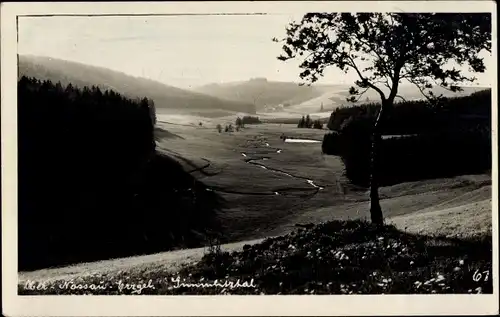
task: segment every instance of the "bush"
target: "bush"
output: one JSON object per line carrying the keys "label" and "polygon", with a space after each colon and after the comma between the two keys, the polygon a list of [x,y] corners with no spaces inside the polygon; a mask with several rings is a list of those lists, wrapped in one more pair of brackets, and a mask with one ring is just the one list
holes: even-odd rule
{"label": "bush", "polygon": [[[259,243],[243,246],[243,250],[230,252],[222,250],[216,238],[202,259],[196,263],[172,272],[156,269],[110,272],[107,277],[112,280],[124,279],[150,281],[155,288],[146,288],[140,293],[146,295],[250,295],[261,294],[270,295],[339,294],[469,294],[474,293],[493,294],[492,278],[473,279],[478,272],[492,272],[492,239],[490,235],[460,239],[419,235],[399,231],[393,226],[377,226],[365,221],[336,221],[312,226],[306,230],[295,230],[286,235],[268,238]],[[34,290],[26,288],[24,283],[18,283],[19,295],[134,295],[134,289],[119,291],[115,286],[95,291],[64,289],[57,287],[61,280],[52,280],[47,283],[47,290]],[[208,283],[214,285],[216,281],[227,280],[246,287],[193,287],[178,285],[181,287],[166,287],[165,280],[175,280],[182,276],[185,284]],[[81,277],[81,284],[98,285],[103,277],[93,274]]]}
{"label": "bush", "polygon": [[200,240],[191,233],[191,228],[201,232],[212,216],[218,200],[177,163],[168,157],[156,154],[152,119],[149,99],[130,100],[112,91],[101,92],[97,87],[79,89],[69,85],[64,88],[59,84],[22,77],[18,83],[18,178],[19,270],[28,270],[57,265],[131,255],[168,249],[180,245],[195,245]]}

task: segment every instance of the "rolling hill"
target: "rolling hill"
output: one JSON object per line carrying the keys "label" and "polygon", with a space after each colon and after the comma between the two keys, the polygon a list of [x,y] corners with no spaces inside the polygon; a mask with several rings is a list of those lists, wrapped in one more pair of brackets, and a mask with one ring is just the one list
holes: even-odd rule
{"label": "rolling hill", "polygon": [[26,55],[19,55],[19,76],[35,77],[40,80],[50,80],[54,82],[60,82],[64,85],[71,84],[79,87],[96,85],[102,89],[111,89],[130,98],[146,97],[154,100],[157,110],[173,110],[178,113],[195,113],[200,116],[211,117],[217,117],[227,115],[233,112],[240,112],[254,114],[256,110],[253,104],[223,99],[166,85],[159,82],[143,78],[131,76],[117,71],[49,57]]}
{"label": "rolling hill", "polygon": [[[304,114],[312,114],[321,113],[327,111],[332,111],[341,105],[348,106],[354,104],[345,100],[349,95],[349,89],[352,85],[337,85],[335,86],[320,86],[315,89],[324,91],[321,95],[298,104],[293,105],[287,108],[287,111],[291,113]],[[446,97],[457,97],[470,95],[474,92],[486,89],[487,88],[478,86],[476,87],[462,87],[463,91],[454,93],[441,87],[435,87],[432,92],[437,95],[443,94]],[[400,95],[407,100],[419,100],[424,98],[416,86],[404,84],[400,86],[398,95]],[[361,104],[369,102],[380,102],[380,97],[377,92],[373,90],[368,90],[356,104]],[[402,101],[398,97],[395,101]],[[323,105],[323,111],[321,111],[321,105]]]}
{"label": "rolling hill", "polygon": [[194,91],[220,98],[242,102],[255,104],[258,110],[264,110],[269,107],[274,107],[283,104],[285,108],[290,105],[294,105],[321,96],[325,91],[314,86],[300,86],[296,83],[290,82],[269,81],[264,78],[255,78],[242,82],[236,82],[220,84],[211,84],[195,88]]}
{"label": "rolling hill", "polygon": [[[255,78],[247,81],[224,83],[222,84],[214,83],[192,89],[197,92],[224,99],[255,104],[258,112],[263,115],[267,113],[273,117],[277,116],[284,117],[287,115],[304,114],[319,114],[325,112],[329,112],[342,105],[348,106],[353,104],[345,100],[349,95],[349,90],[352,85],[342,84],[316,84],[309,86],[299,86],[298,83],[288,82],[269,81],[264,78]],[[485,87],[464,87],[462,92],[453,93],[443,88],[437,87],[432,91],[437,95],[442,94],[446,97],[455,97],[467,95],[486,88]],[[407,84],[401,84],[399,94],[407,100],[424,99],[417,87]],[[380,98],[377,92],[370,90],[363,96],[357,104],[368,102],[378,102]],[[323,111],[320,109],[323,104]]]}

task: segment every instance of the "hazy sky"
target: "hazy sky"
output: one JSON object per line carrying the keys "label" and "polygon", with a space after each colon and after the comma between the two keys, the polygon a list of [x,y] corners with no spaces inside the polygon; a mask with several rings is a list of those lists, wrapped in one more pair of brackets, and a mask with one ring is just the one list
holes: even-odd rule
{"label": "hazy sky", "polygon": [[[23,17],[19,19],[19,54],[30,54],[54,57],[108,68],[124,72],[131,75],[145,77],[178,87],[185,88],[211,83],[247,80],[254,77],[265,77],[269,80],[300,82],[298,65],[297,61],[281,62],[275,58],[281,53],[281,44],[272,42],[273,37],[282,38],[285,34],[285,25],[294,19],[300,19],[302,15],[260,15],[258,16],[166,16],[134,17]],[[354,73],[346,74],[332,68],[320,82],[325,84],[336,83],[352,84],[357,77]],[[490,86],[491,75],[487,72],[483,74],[477,74],[480,86]],[[487,57],[487,67],[493,63],[493,58]]]}

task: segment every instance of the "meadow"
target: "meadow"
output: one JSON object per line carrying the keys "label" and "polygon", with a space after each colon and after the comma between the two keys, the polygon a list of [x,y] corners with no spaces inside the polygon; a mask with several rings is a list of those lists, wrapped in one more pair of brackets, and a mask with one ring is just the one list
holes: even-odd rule
{"label": "meadow", "polygon": [[[27,281],[55,281],[78,279],[90,281],[105,277],[113,280],[125,277],[134,279],[175,277],[179,270],[194,271],[200,265],[207,265],[206,261],[216,246],[220,246],[221,252],[238,253],[244,245],[258,245],[270,237],[290,237],[297,229],[297,225],[327,223],[331,221],[348,221],[369,219],[369,201],[366,189],[351,184],[344,174],[344,168],[340,157],[321,154],[321,143],[288,143],[279,138],[284,132],[288,137],[320,140],[327,130],[298,129],[292,124],[268,124],[248,125],[237,133],[218,133],[214,126],[221,120],[214,120],[201,126],[195,124],[197,118],[185,118],[186,122],[176,124],[164,123],[169,119],[159,114],[157,128],[157,151],[174,158],[190,174],[205,185],[207,190],[217,193],[223,202],[223,207],[217,212],[217,220],[221,229],[216,239],[199,241],[206,247],[164,252],[77,264],[69,267],[52,268],[20,273],[20,288]],[[381,203],[388,223],[406,234],[415,234],[433,240],[432,236],[439,236],[444,239],[462,238],[477,241],[475,245],[487,249],[488,237],[491,233],[491,176],[483,174],[405,183],[381,188]],[[274,170],[270,170],[247,162],[247,159],[267,158],[259,163]],[[456,254],[457,262],[468,251],[465,245],[463,250]],[[322,189],[310,185],[306,180],[311,180]],[[277,293],[276,289],[262,289],[266,292]],[[460,219],[460,223],[452,223],[449,219]],[[170,294],[172,290],[164,289],[161,293]],[[286,172],[294,177],[283,174],[275,170]],[[20,293],[34,294],[25,290]],[[395,293],[402,288],[394,288]],[[308,229],[301,234],[307,235]]]}
{"label": "meadow", "polygon": [[[259,124],[247,124],[235,131],[218,131],[217,125],[235,124],[236,114],[214,117],[201,116],[191,111],[183,113],[157,108],[153,114],[148,98],[132,100],[115,93],[101,91],[96,87],[80,90],[24,78],[20,83],[20,146],[20,171],[22,204],[20,209],[21,255],[19,265],[19,294],[50,294],[54,292],[26,289],[27,281],[38,283],[69,281],[94,282],[104,277],[110,281],[151,278],[157,281],[190,272],[196,277],[205,275],[215,278],[223,276],[246,277],[256,273],[260,292],[265,294],[324,293],[345,293],[480,292],[491,292],[490,282],[470,283],[471,270],[465,272],[459,263],[475,250],[468,266],[485,271],[491,266],[491,178],[490,173],[461,174],[399,182],[380,188],[381,203],[387,226],[378,231],[364,221],[369,218],[369,197],[367,188],[350,180],[343,156],[323,154],[326,129],[297,128],[297,123],[272,123],[263,119]],[[336,263],[344,265],[336,274],[345,278],[345,283],[324,285],[329,273],[325,269]],[[385,275],[358,287],[373,269],[368,258],[378,261]],[[391,240],[395,254],[388,256],[384,248],[389,244],[377,242],[381,236]],[[337,252],[326,257],[319,254],[308,256],[325,245]],[[187,294],[186,290],[173,291],[169,288],[158,291],[163,294]],[[434,286],[434,281],[449,277],[454,283]],[[283,138],[313,140],[318,142],[286,142]],[[300,260],[307,271],[301,271],[292,263]],[[281,252],[289,245],[296,246],[297,252]],[[290,281],[289,285],[276,287],[276,280]],[[52,101],[57,105],[49,112],[42,112]],[[349,254],[350,263],[338,258],[339,254]],[[88,133],[89,122],[94,122],[92,134]],[[405,263],[391,269],[389,263]],[[39,234],[35,240],[32,230],[37,228]],[[57,293],[66,294],[75,293],[69,289]],[[107,106],[102,109],[96,107],[101,101]],[[77,247],[64,248],[66,241]],[[408,257],[408,250],[414,250],[414,257]],[[444,257],[438,254],[443,250],[449,253]],[[118,161],[124,155],[128,155],[126,161]],[[435,252],[425,255],[431,246]],[[327,231],[333,236],[325,240]],[[411,261],[419,265],[408,266]]]}

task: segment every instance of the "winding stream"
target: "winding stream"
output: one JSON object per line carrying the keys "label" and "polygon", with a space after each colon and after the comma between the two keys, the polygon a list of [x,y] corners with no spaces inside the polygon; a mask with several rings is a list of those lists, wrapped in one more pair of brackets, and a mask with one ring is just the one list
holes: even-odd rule
{"label": "winding stream", "polygon": [[[314,183],[314,181],[304,177],[293,175],[284,171],[266,166],[264,164],[257,162],[260,161],[264,161],[270,159],[266,157],[260,157],[262,158],[254,159],[245,159],[245,162],[255,165],[267,170],[277,173],[285,175],[292,178],[301,179],[305,180],[307,184],[313,187],[318,190],[323,190],[324,188]],[[249,156],[245,153],[241,153],[243,157],[247,157]],[[279,192],[275,192],[276,196],[277,195],[281,194]],[[280,151],[279,154],[282,150],[278,150]]]}

